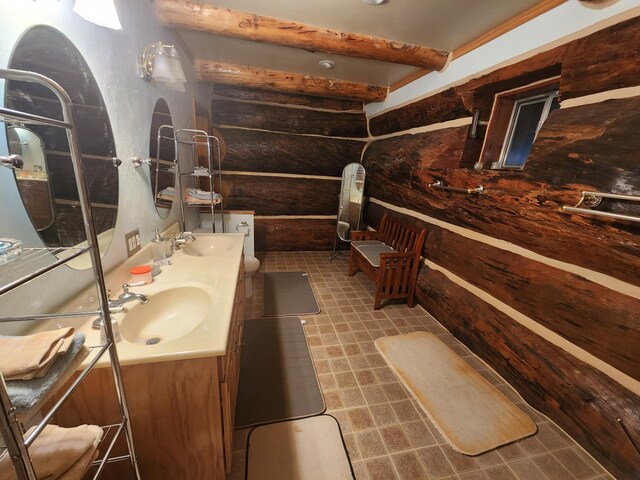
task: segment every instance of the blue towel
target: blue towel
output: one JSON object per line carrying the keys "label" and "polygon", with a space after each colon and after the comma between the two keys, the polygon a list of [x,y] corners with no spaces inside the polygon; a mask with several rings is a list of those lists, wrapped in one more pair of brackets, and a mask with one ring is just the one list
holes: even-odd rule
{"label": "blue towel", "polygon": [[44,377],[28,380],[14,380],[6,382],[8,394],[14,406],[19,412],[28,410],[34,406],[43,399],[53,386],[64,374],[85,343],[85,335],[81,333],[75,334],[69,349],[55,360]]}

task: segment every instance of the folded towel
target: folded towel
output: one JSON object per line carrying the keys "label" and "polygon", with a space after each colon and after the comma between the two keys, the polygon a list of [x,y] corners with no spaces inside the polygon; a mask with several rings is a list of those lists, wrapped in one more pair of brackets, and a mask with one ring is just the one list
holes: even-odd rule
{"label": "folded towel", "polygon": [[27,380],[44,376],[57,356],[66,352],[69,348],[73,339],[73,327],[42,332],[26,336],[0,338],[0,350],[3,354],[0,358],[0,370],[6,380]]}
{"label": "folded towel", "polygon": [[168,187],[163,189],[158,192],[158,196],[164,196],[173,197],[175,194],[175,188],[173,187]]}
{"label": "folded towel", "polygon": [[[84,475],[97,455],[97,448],[103,436],[103,430],[99,427],[91,425],[83,425],[72,428],[64,428],[48,424],[29,449],[36,476],[40,480],[78,480]],[[0,480],[15,480],[17,477],[14,471],[11,460],[6,451],[0,458]]]}
{"label": "folded towel", "polygon": [[193,172],[193,176],[209,176],[210,173],[208,169],[204,167],[200,166],[196,166]]}
{"label": "folded towel", "polygon": [[74,335],[70,346],[67,352],[58,356],[52,364],[48,372],[44,377],[27,380],[17,380],[7,381],[6,384],[8,393],[14,407],[20,412],[28,410],[40,402],[51,389],[56,382],[65,374],[77,357],[86,357],[88,350],[83,347],[85,340],[85,334],[79,333]]}
{"label": "folded towel", "polygon": [[[214,204],[219,204],[222,200],[222,196],[214,192],[213,195],[211,192],[189,187],[185,189],[184,194],[184,201],[188,203],[198,204],[202,204],[204,205],[213,203]],[[213,198],[213,202],[211,201]]]}

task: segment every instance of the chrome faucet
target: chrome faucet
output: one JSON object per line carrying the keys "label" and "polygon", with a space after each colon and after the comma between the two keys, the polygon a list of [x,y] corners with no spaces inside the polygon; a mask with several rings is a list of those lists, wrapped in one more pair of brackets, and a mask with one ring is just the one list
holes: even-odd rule
{"label": "chrome faucet", "polygon": [[149,301],[145,295],[133,293],[129,291],[131,285],[125,282],[122,286],[123,290],[122,294],[119,295],[117,299],[113,300],[109,300],[109,308],[115,308],[120,307],[126,303],[131,301],[138,300],[140,303],[145,304]]}
{"label": "chrome faucet", "polygon": [[180,232],[172,239],[171,245],[172,251],[179,250],[181,246],[191,241],[196,241],[196,237],[190,232]]}

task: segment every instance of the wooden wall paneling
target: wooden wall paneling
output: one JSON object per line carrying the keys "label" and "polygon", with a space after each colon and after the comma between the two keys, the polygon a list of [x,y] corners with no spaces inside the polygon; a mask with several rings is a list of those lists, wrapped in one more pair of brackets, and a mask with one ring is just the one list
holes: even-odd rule
{"label": "wooden wall paneling", "polygon": [[635,17],[575,41],[569,45],[563,62],[561,86],[561,99],[563,100],[614,89],[640,85],[640,63],[638,59],[640,55],[640,17]]}
{"label": "wooden wall paneling", "polygon": [[[367,195],[398,205],[501,239],[509,241],[547,256],[602,272],[633,284],[640,284],[637,273],[640,254],[639,225],[628,222],[559,213],[559,206],[576,204],[582,190],[639,194],[633,179],[638,177],[636,153],[639,149],[640,97],[553,111],[540,132],[523,172],[420,168],[413,152],[389,158],[381,142],[373,142],[365,152],[363,164],[367,170]],[[482,183],[486,190],[478,197],[429,189],[428,184],[440,177],[445,178],[451,186],[472,187]],[[619,206],[610,206],[630,213],[638,205]]]}
{"label": "wooden wall paneling", "polygon": [[365,145],[362,141],[277,133],[261,131],[230,128],[220,128],[219,130],[227,145],[227,153],[224,163],[224,169],[228,171],[244,171],[332,176],[341,177],[343,168],[347,163],[360,161],[362,151]]}
{"label": "wooden wall paneling", "polygon": [[[283,251],[324,251],[332,249],[336,232],[336,219],[282,218],[257,218],[255,222],[255,249],[262,252]],[[341,241],[339,247],[347,244]]]}
{"label": "wooden wall paneling", "polygon": [[223,188],[229,190],[229,201],[225,209],[234,210],[254,210],[256,215],[335,215],[337,210],[340,180],[325,180],[310,178],[300,178],[247,175],[223,175]]}
{"label": "wooden wall paneling", "polygon": [[[118,205],[118,191],[117,187],[118,177],[118,170],[113,164],[111,160],[90,158],[83,157],[83,164],[85,168],[86,179],[89,189],[91,202]],[[53,194],[56,199],[78,200],[78,194],[71,160],[68,155],[60,155],[47,153],[47,164],[50,174],[56,178],[52,183]]]}
{"label": "wooden wall paneling", "polygon": [[465,104],[464,92],[455,86],[442,92],[399,108],[381,114],[370,119],[370,128],[372,136],[378,136],[401,131],[413,128],[470,116],[471,112],[470,105]]}
{"label": "wooden wall paneling", "polygon": [[[368,161],[377,172],[378,165],[393,169],[394,177],[388,179],[392,181],[397,181],[403,178],[402,182],[406,184],[411,183],[413,176],[428,168],[455,168],[459,166],[469,126],[465,126],[448,128],[421,133],[401,135],[371,142],[365,152],[364,160],[366,169]],[[369,174],[367,170],[367,183],[369,180]],[[395,171],[396,167],[400,170]]]}
{"label": "wooden wall paneling", "polygon": [[253,102],[273,103],[287,105],[302,106],[326,110],[343,111],[355,111],[359,112],[363,111],[363,102],[359,101],[345,99],[329,98],[314,96],[272,91],[253,88],[240,87],[232,85],[218,84],[213,84],[213,95],[222,97]]}
{"label": "wooden wall paneling", "polygon": [[252,104],[217,99],[212,101],[212,111],[213,121],[216,126],[233,126],[266,130],[280,132],[354,138],[364,138],[368,136],[366,115],[363,113],[329,112],[260,104]]}
{"label": "wooden wall paneling", "polygon": [[[413,217],[389,211],[393,215],[408,223],[427,229],[429,233],[423,252],[423,256],[486,292],[628,375],[640,380],[640,351],[636,348],[640,343],[640,300],[612,290],[574,274],[460,235],[435,225],[427,223]],[[367,211],[367,218],[372,225],[378,225],[380,217],[389,210],[379,205],[371,204]]]}
{"label": "wooden wall paneling", "polygon": [[417,293],[420,303],[454,335],[490,365],[514,387],[528,403],[549,417],[577,441],[614,475],[621,479],[639,479],[640,458],[615,420],[621,417],[638,444],[640,436],[640,398],[610,378],[545,340],[446,278],[443,274],[424,267],[419,275]]}
{"label": "wooden wall paneling", "polygon": [[640,96],[625,99],[613,100],[571,108],[557,110],[551,113],[537,137],[523,172],[528,177],[547,183],[551,186],[574,189],[577,194],[583,185],[593,187],[604,192],[636,195],[640,195],[640,172],[637,152],[640,148]]}

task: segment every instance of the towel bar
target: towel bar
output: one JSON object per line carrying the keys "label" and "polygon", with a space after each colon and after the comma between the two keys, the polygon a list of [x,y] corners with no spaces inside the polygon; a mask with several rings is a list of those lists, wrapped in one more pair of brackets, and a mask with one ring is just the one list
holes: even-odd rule
{"label": "towel bar", "polygon": [[[601,204],[603,198],[608,198],[620,200],[640,202],[640,196],[618,194],[586,191],[583,191],[579,201],[574,207],[566,206],[562,206],[560,210],[561,212],[570,213],[574,213],[591,215],[630,221],[635,222],[640,222],[640,216],[635,216],[615,213],[611,212],[592,210],[591,209]],[[588,208],[581,208],[581,205],[583,205]]]}
{"label": "towel bar", "polygon": [[462,193],[473,194],[482,194],[485,190],[483,186],[479,185],[474,188],[464,188],[450,187],[444,184],[443,180],[437,180],[437,181],[428,185],[431,188],[436,188],[444,190]]}

